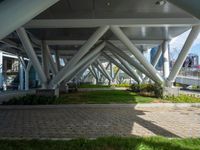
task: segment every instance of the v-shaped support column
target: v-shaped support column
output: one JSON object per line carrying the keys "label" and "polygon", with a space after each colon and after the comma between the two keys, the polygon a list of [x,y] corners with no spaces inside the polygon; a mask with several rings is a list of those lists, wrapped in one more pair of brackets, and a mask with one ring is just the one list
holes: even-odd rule
{"label": "v-shaped support column", "polygon": [[62,70],[58,72],[56,76],[54,77],[50,83],[49,87],[51,87],[51,88],[56,86],[60,84],[66,77],[67,79],[67,75],[66,71],[67,72],[72,69],[73,69],[73,68],[80,60],[85,54],[89,52],[89,51],[96,43],[104,34],[109,28],[109,26],[104,26],[97,29],[97,30],[88,40],[79,50],[75,55],[66,65]]}
{"label": "v-shaped support column", "polygon": [[119,39],[130,51],[137,59],[145,68],[151,75],[152,76],[156,79],[155,82],[158,82],[162,84],[164,83],[164,80],[163,79],[156,70],[146,59],[142,54],[133,44],[129,39],[122,31],[118,26],[112,26],[110,27],[112,31]]}

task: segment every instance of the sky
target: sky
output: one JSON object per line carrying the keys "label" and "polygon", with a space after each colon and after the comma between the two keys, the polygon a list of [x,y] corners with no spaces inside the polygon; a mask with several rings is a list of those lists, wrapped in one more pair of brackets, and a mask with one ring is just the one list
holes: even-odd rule
{"label": "sky", "polygon": [[[170,53],[171,53],[170,55],[171,59],[176,59],[178,55],[178,54],[182,48],[191,30],[190,30],[188,31],[187,31],[175,38],[170,41]],[[200,57],[200,33],[199,35],[193,44],[189,52],[189,53],[193,53],[198,55]],[[198,59],[200,60],[200,58]]]}

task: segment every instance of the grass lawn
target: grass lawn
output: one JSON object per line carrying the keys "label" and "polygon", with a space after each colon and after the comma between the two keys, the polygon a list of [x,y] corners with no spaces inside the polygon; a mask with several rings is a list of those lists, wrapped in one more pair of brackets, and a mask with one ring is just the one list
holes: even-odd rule
{"label": "grass lawn", "polygon": [[122,103],[126,104],[141,103],[148,103],[153,102],[156,98],[140,96],[133,92],[128,91],[124,91],[113,90],[109,91],[97,91],[83,92],[71,93],[63,95],[57,100],[57,103],[70,104],[78,104],[82,103],[91,104],[105,104]]}
{"label": "grass lawn", "polygon": [[102,85],[88,84],[82,84],[77,87],[82,88],[110,88],[112,86],[108,85]]}
{"label": "grass lawn", "polygon": [[200,139],[169,139],[161,137],[138,138],[130,137],[125,138],[115,137],[107,137],[105,138],[100,138],[93,140],[80,139],[68,141],[64,141],[38,140],[0,140],[0,149],[3,150],[199,150],[200,148]]}

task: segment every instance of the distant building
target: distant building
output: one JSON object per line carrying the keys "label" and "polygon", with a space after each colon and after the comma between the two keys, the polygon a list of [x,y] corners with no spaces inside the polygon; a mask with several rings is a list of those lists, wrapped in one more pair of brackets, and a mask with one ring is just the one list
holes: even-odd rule
{"label": "distant building", "polygon": [[196,68],[198,65],[199,67],[199,56],[195,54],[190,53],[190,55],[189,53],[185,61],[184,62],[183,67]]}

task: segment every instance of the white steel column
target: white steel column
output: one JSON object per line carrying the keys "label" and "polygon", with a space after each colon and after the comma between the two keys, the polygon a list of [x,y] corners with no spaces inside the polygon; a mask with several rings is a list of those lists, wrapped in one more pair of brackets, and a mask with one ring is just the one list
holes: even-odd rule
{"label": "white steel column", "polygon": [[42,50],[41,48],[42,52],[42,57],[43,69],[46,76],[48,80],[50,79],[49,68],[49,63],[48,65],[49,59],[48,60],[47,50],[45,44],[44,40],[43,42],[42,40]]}
{"label": "white steel column", "polygon": [[25,70],[25,90],[29,90],[29,72],[32,65],[31,61],[29,59],[29,61]]}
{"label": "white steel column", "polygon": [[111,43],[109,42],[107,42],[107,45],[109,49],[120,56],[130,64],[138,70],[143,73],[151,79],[155,81],[156,81],[156,77],[155,79],[154,76],[151,75],[143,66],[128,55],[120,49]]}
{"label": "white steel column", "polygon": [[100,67],[107,77],[109,81],[112,81],[112,79],[108,72],[107,71],[102,64],[98,58],[97,62]]}
{"label": "white steel column", "polygon": [[27,55],[30,59],[35,70],[36,70],[43,85],[45,86],[47,82],[47,77],[46,79],[45,73],[44,73],[40,63],[34,50],[30,41],[26,32],[24,28],[19,28],[17,31],[19,37],[23,45],[24,49],[25,50]]}
{"label": "white steel column", "polygon": [[82,59],[78,64],[73,67],[73,69],[69,70],[70,71],[65,74],[69,74],[65,80],[68,81],[72,79],[73,77],[74,76],[75,76],[80,68],[85,67],[91,65],[91,63],[92,63],[99,57],[100,53],[93,52],[89,54]]}
{"label": "white steel column", "polygon": [[51,82],[51,86],[54,86],[54,84],[59,85],[57,84],[64,80],[66,76],[66,72],[72,69],[79,60],[88,52],[104,34],[109,28],[109,26],[104,26],[97,29],[97,30],[88,40],[79,50],[75,55],[67,64],[62,70],[58,72],[56,76],[55,76]]}
{"label": "white steel column", "polygon": [[122,64],[122,66],[123,64],[125,68],[131,73],[137,83],[138,81],[139,85],[142,81],[142,80],[138,74],[137,74],[136,70],[135,70],[132,68],[131,67],[124,59],[117,55],[113,53],[113,54]]}
{"label": "white steel column", "polygon": [[20,85],[19,83],[20,87],[20,90],[24,90],[24,67],[21,61],[18,62],[20,62],[19,67],[20,68],[19,71],[19,81]]}
{"label": "white steel column", "polygon": [[158,82],[162,84],[164,83],[164,80],[163,79],[156,70],[146,59],[142,54],[133,44],[129,39],[121,30],[118,26],[111,26],[111,29],[112,31],[120,40],[130,51],[137,59],[137,60],[141,62],[141,63],[148,71],[156,80],[156,82]]}
{"label": "white steel column", "polygon": [[[102,43],[95,48],[88,54],[84,57],[73,67],[69,70],[64,70],[64,67],[55,77],[57,78],[55,78],[50,82],[49,87],[52,88],[56,88],[64,79],[69,78],[67,77],[71,75],[71,72],[74,73],[70,70],[74,70],[74,68],[78,65],[83,65],[79,63],[83,63],[87,57],[89,55],[89,57],[91,53],[92,56],[94,52],[94,54],[98,54],[98,52],[99,52],[105,47],[105,43],[104,42]],[[69,64],[68,62],[67,66]],[[60,78],[57,77],[59,77],[60,75]],[[59,76],[58,75],[59,73]]]}
{"label": "white steel column", "polygon": [[164,41],[162,46],[163,46],[162,50],[163,48],[163,76],[165,80],[169,75],[170,71],[169,64],[169,41]]}
{"label": "white steel column", "polygon": [[164,46],[160,45],[153,59],[152,63],[153,67],[157,67],[156,66],[162,54],[162,47]]}
{"label": "white steel column", "polygon": [[4,52],[0,51],[0,88],[2,88],[3,84],[3,53]]}
{"label": "white steel column", "polygon": [[60,59],[58,50],[55,50],[55,57],[57,68],[58,71],[60,71]]}
{"label": "white steel column", "polygon": [[46,52],[50,67],[53,74],[54,74],[55,76],[58,71],[55,63],[50,50],[48,45],[47,45],[46,41],[43,41],[44,43],[43,42],[44,46],[43,46]]}
{"label": "white steel column", "polygon": [[134,78],[130,72],[121,64],[116,60],[107,54],[108,53],[103,52],[103,56],[108,60],[110,61],[117,66],[128,75],[132,78],[134,79]]}
{"label": "white steel column", "polygon": [[194,42],[199,34],[200,30],[200,26],[194,26],[191,31],[179,55],[175,63],[167,80],[167,86],[172,86],[172,85],[175,80],[175,79],[179,72],[186,58],[188,53]]}
{"label": "white steel column", "polygon": [[26,23],[39,14],[60,0],[28,0],[30,1],[24,0],[5,0],[0,3],[0,18],[1,22],[0,27],[0,39],[2,39],[9,34]]}
{"label": "white steel column", "polygon": [[93,64],[97,70],[98,71],[106,78],[109,80],[109,78],[103,70],[104,69],[101,69],[99,65],[97,63],[93,63]]}

